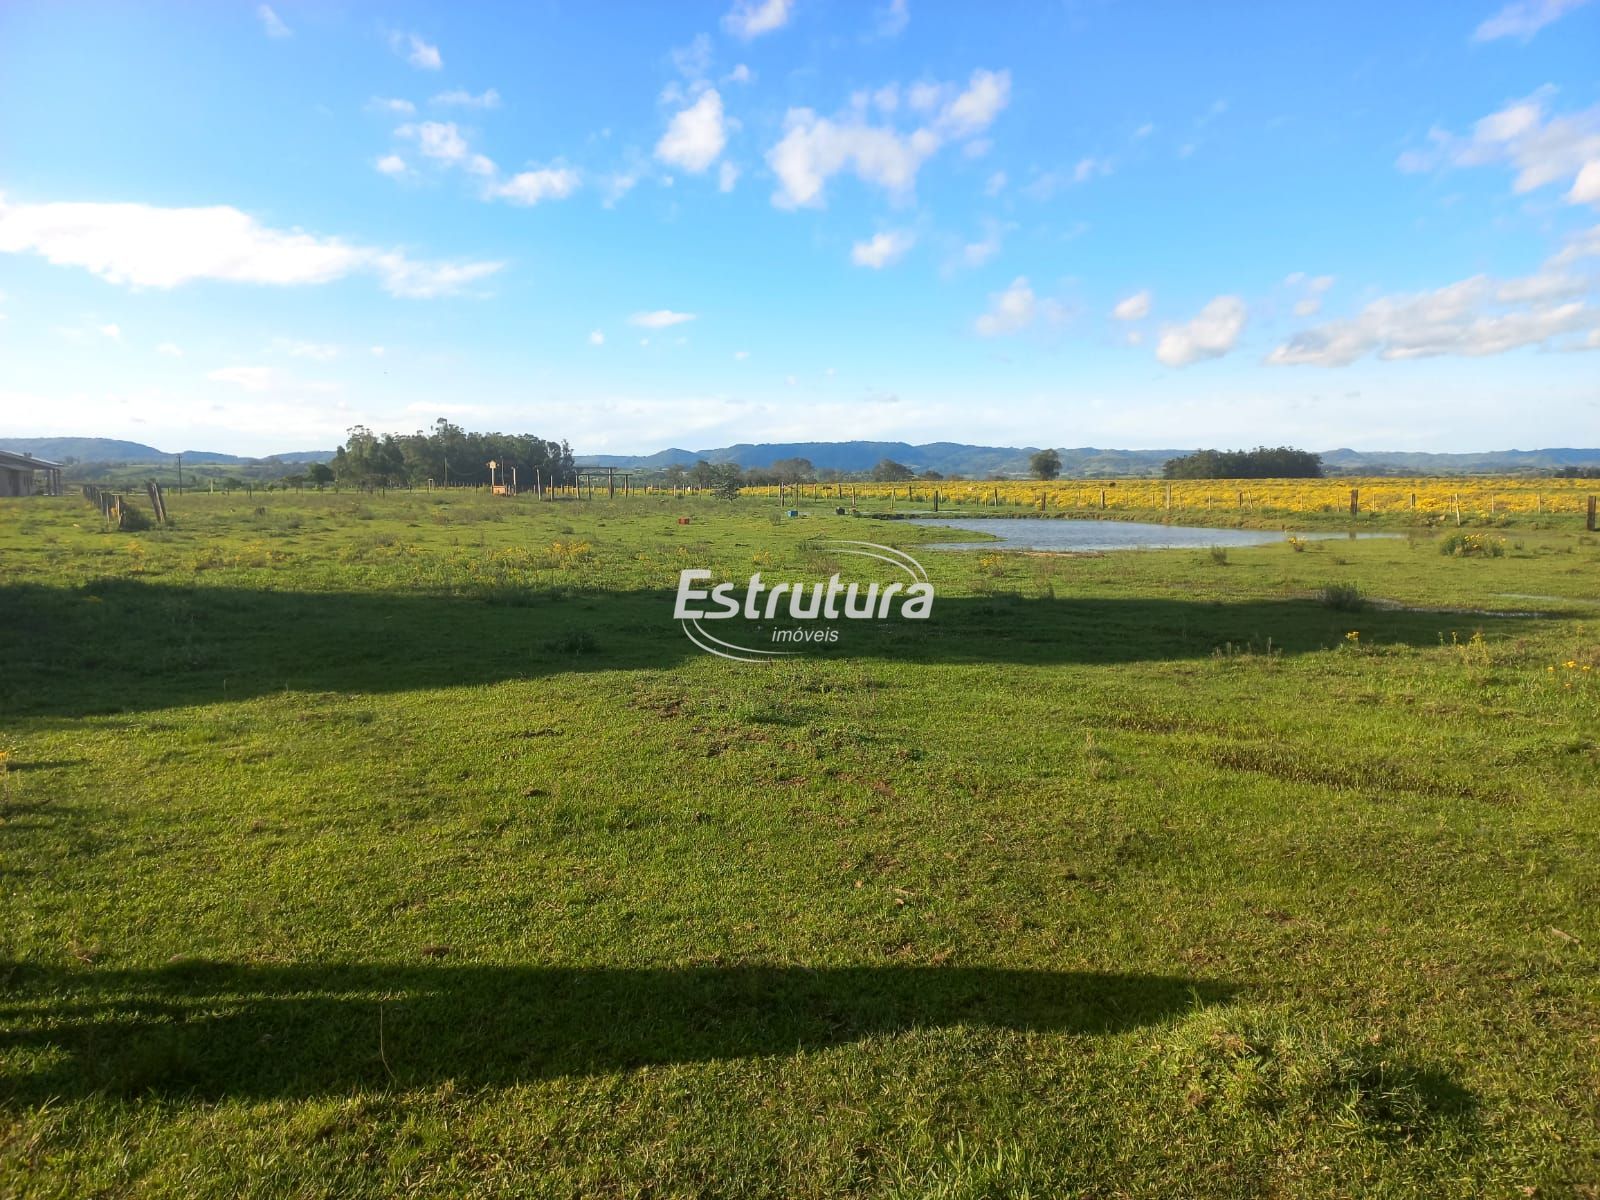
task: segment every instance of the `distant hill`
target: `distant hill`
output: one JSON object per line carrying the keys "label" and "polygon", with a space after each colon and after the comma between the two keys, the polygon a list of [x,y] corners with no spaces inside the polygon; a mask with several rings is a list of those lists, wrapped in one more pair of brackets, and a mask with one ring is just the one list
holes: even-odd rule
{"label": "distant hill", "polygon": [[[691,465],[697,461],[732,462],[743,468],[765,468],[782,459],[805,458],[818,468],[851,473],[869,472],[882,459],[891,459],[919,472],[934,470],[942,474],[981,477],[992,475],[1027,475],[1028,460],[1038,447],[1000,447],[941,442],[918,445],[902,442],[852,441],[744,444],[694,451],[672,448],[647,456],[578,455],[579,463],[640,469],[660,469],[674,463]],[[1162,463],[1182,450],[1123,451],[1082,448],[1061,450],[1064,473],[1080,475],[1125,475],[1159,473]]]}
{"label": "distant hill", "polygon": [[1583,467],[1600,466],[1600,449],[1554,448],[1527,451],[1515,450],[1462,453],[1397,452],[1380,451],[1361,452],[1343,448],[1322,453],[1325,466],[1330,472],[1346,474],[1444,474],[1505,473],[1527,471],[1547,471],[1570,466]]}
{"label": "distant hill", "polygon": [[[743,468],[764,468],[781,459],[805,458],[817,469],[854,473],[868,472],[881,459],[890,458],[916,470],[979,478],[992,475],[1025,477],[1034,447],[1002,447],[943,442],[918,445],[902,442],[850,441],[744,444],[694,451],[672,448],[649,455],[576,455],[580,464],[656,471],[674,463],[690,465],[698,461],[735,463]],[[1359,451],[1343,448],[1321,452],[1325,465],[1331,474],[1468,474],[1544,472],[1567,466],[1600,466],[1600,449],[1561,448],[1454,453]],[[1125,450],[1082,447],[1059,449],[1063,476],[1071,478],[1158,476],[1168,459],[1191,453],[1193,449]]]}
{"label": "distant hill", "polygon": [[197,465],[205,463],[246,465],[277,462],[287,464],[296,464],[329,461],[333,456],[333,450],[301,451],[256,458],[202,450],[165,451],[137,442],[95,437],[11,438],[0,436],[0,448],[61,462],[71,458],[80,462],[112,463],[170,463],[180,452],[186,465]]}

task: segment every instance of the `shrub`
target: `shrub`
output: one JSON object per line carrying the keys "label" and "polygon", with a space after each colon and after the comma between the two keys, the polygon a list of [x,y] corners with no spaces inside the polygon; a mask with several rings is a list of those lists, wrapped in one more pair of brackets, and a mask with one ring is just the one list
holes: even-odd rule
{"label": "shrub", "polygon": [[577,655],[595,652],[599,647],[592,633],[586,630],[569,630],[545,643],[545,648],[556,653]]}
{"label": "shrub", "polygon": [[1454,557],[1501,557],[1505,554],[1506,542],[1504,538],[1496,538],[1477,533],[1455,533],[1445,538],[1440,547],[1440,553],[1445,556]]}
{"label": "shrub", "polygon": [[1325,585],[1321,588],[1318,595],[1320,603],[1324,606],[1337,611],[1357,611],[1365,607],[1365,599],[1359,587],[1353,583],[1336,583]]}

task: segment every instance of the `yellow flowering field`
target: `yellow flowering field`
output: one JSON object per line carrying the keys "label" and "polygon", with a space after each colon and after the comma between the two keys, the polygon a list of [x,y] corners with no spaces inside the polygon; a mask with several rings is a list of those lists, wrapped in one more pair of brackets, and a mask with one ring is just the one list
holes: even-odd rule
{"label": "yellow flowering field", "polygon": [[[1516,477],[1473,477],[1453,478],[1344,477],[1321,479],[1174,480],[1146,479],[1026,481],[914,481],[896,484],[876,483],[800,484],[800,502],[872,502],[874,506],[905,505],[917,508],[931,506],[936,492],[941,507],[1023,508],[1044,511],[1170,512],[1188,514],[1207,512],[1286,516],[1350,512],[1353,498],[1360,514],[1417,515],[1418,520],[1454,520],[1458,510],[1463,520],[1482,520],[1507,515],[1582,514],[1589,495],[1600,491],[1596,480]],[[744,495],[779,497],[778,487],[744,488]],[[782,489],[785,499],[797,495],[792,486]]]}

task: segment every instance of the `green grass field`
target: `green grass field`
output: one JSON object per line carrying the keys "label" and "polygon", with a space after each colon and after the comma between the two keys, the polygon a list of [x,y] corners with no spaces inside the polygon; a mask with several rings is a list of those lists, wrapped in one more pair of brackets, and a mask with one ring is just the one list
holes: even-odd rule
{"label": "green grass field", "polygon": [[[0,502],[0,1164],[0,1196],[1596,1196],[1600,1171],[1600,541],[1571,518],[1505,523],[1501,557],[1445,557],[1433,531],[1380,540],[1088,557],[919,550],[938,530],[830,515],[780,522],[768,503],[642,499],[544,504],[479,494],[172,496],[173,529],[113,534],[79,498]],[[859,633],[832,652],[757,668],[701,654],[670,618],[680,568],[811,580],[840,569],[819,536],[887,541],[918,553],[939,589],[932,620]],[[1321,590],[1348,584],[1368,599],[1355,609]]]}

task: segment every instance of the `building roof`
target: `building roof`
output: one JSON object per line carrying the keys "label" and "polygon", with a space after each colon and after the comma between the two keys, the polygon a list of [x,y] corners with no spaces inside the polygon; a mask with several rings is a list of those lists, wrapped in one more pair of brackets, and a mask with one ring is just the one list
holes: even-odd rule
{"label": "building roof", "polygon": [[62,469],[62,464],[49,460],[30,455],[0,449],[0,468],[25,469]]}

